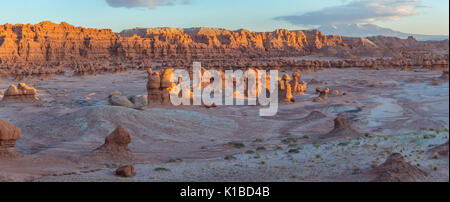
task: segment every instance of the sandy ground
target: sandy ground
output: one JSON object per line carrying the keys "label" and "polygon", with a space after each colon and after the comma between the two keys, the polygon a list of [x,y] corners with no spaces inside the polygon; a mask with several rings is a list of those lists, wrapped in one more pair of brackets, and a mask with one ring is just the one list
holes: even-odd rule
{"label": "sandy ground", "polygon": [[[259,106],[222,106],[210,109],[204,107],[150,108],[139,110],[108,106],[107,97],[112,91],[119,91],[126,95],[146,94],[146,73],[141,71],[81,77],[58,76],[44,79],[35,78],[22,81],[38,89],[42,103],[10,103],[0,106],[0,118],[11,122],[22,129],[22,139],[17,142],[16,150],[26,155],[20,159],[0,161],[0,181],[369,181],[373,179],[370,173],[374,166],[383,163],[390,154],[396,152],[402,153],[408,161],[431,174],[425,181],[449,181],[448,158],[433,159],[426,153],[430,149],[448,141],[449,115],[449,81],[432,86],[432,80],[442,75],[439,71],[400,72],[395,70],[366,70],[353,69],[329,69],[304,75],[303,80],[308,81],[314,78],[325,83],[321,85],[309,85],[307,95],[296,96],[296,104],[281,105],[276,117],[258,117]],[[108,162],[89,158],[90,153],[104,142],[104,138],[120,124],[132,133],[133,141],[129,148],[136,156],[136,162]],[[333,129],[333,119],[340,115],[351,121],[353,128],[361,133],[361,137],[324,139],[317,138]],[[312,102],[317,87],[329,87],[346,93],[346,96],[331,96],[328,101],[321,103]],[[137,177],[124,179],[114,176],[115,168],[126,163],[135,164]],[[304,121],[313,110],[327,115],[323,118]],[[1,79],[0,84],[0,97],[13,80]],[[229,142],[243,143],[244,147],[238,148]],[[179,160],[171,164],[171,158]]]}

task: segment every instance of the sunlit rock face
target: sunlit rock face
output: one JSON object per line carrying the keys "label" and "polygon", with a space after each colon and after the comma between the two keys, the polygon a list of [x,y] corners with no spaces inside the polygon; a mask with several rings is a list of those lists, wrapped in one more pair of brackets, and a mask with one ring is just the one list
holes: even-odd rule
{"label": "sunlit rock face", "polygon": [[21,132],[20,128],[17,127],[11,123],[5,121],[1,119],[0,120],[0,159],[11,158],[13,158],[21,156],[19,153],[14,150],[15,144],[16,146],[16,141],[21,138]]}
{"label": "sunlit rock face", "polygon": [[[421,42],[411,39],[402,39],[391,37],[371,37],[366,39],[337,36],[328,36],[317,30],[307,30],[299,31],[277,30],[273,32],[251,32],[247,30],[232,31],[223,29],[201,28],[182,29],[168,28],[134,29],[124,31],[119,34],[107,29],[96,29],[77,27],[65,23],[57,24],[47,21],[35,25],[25,24],[19,24],[15,25],[7,24],[0,26],[0,61],[18,65],[22,62],[27,62],[20,67],[25,68],[35,66],[46,66],[45,62],[57,62],[61,64],[76,61],[91,61],[90,69],[104,65],[91,63],[96,60],[100,61],[109,59],[142,61],[146,58],[159,59],[178,59],[189,60],[193,58],[228,58],[294,56],[315,54],[319,55],[345,57],[360,56],[402,56],[396,49],[417,49],[448,48],[448,41],[436,42]],[[441,58],[433,60],[423,56],[420,63],[441,64],[448,64],[448,59]],[[42,73],[52,73],[45,69],[41,69]],[[408,61],[397,61],[401,64]],[[140,66],[148,66],[148,62]]]}
{"label": "sunlit rock face", "polygon": [[11,102],[28,102],[39,101],[39,99],[37,96],[37,90],[33,87],[26,85],[28,84],[23,83],[19,83],[17,86],[13,84],[9,86],[7,90],[5,92],[4,96],[2,100],[2,103]]}

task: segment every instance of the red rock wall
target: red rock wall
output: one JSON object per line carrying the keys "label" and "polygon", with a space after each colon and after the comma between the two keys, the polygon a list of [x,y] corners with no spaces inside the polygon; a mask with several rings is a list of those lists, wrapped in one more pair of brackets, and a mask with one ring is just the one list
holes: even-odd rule
{"label": "red rock wall", "polygon": [[126,30],[119,34],[107,29],[99,30],[72,26],[66,23],[56,24],[49,22],[44,22],[34,25],[13,25],[7,24],[0,26],[0,61],[17,62],[21,61],[32,62],[54,62],[89,61],[107,59],[140,59],[147,58],[166,59],[219,58],[281,56],[291,56],[308,55],[312,53],[316,53],[328,56],[348,56],[362,54],[377,56],[384,49],[417,47],[428,48],[443,45],[439,43],[426,43],[418,42],[413,39],[401,39],[389,37],[377,37],[368,39],[378,46],[373,46],[357,38],[344,38],[340,36],[327,36],[317,30],[303,31],[297,31],[277,30],[273,32],[252,32],[245,30],[233,31],[221,29],[203,28],[182,29],[168,28],[136,29]]}

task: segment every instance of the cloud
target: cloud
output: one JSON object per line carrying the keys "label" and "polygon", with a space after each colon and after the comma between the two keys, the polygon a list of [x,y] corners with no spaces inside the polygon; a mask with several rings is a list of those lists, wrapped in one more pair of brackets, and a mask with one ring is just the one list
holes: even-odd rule
{"label": "cloud", "polygon": [[420,0],[353,0],[343,5],[325,8],[321,10],[304,13],[299,15],[283,16],[274,19],[277,20],[286,21],[296,25],[324,25],[341,24],[364,23],[372,23],[378,21],[390,21],[399,20],[404,17],[418,15],[417,10],[420,6]]}
{"label": "cloud", "polygon": [[117,7],[136,8],[140,7],[144,8],[153,9],[159,6],[167,6],[179,4],[189,4],[191,0],[106,0],[107,3],[112,7]]}

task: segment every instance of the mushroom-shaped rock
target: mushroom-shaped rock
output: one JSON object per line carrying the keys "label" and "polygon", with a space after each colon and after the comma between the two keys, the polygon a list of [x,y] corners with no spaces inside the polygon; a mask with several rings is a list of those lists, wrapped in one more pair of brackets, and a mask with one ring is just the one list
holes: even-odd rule
{"label": "mushroom-shaped rock", "polygon": [[312,101],[317,102],[322,102],[328,100],[328,97],[330,96],[328,96],[330,92],[330,89],[328,88],[324,90],[322,90],[319,88],[315,90],[318,92],[319,92],[319,96]]}
{"label": "mushroom-shaped rock", "polygon": [[151,74],[148,76],[148,80],[147,89],[159,89],[161,86],[161,80],[160,73],[158,72],[154,72],[156,73]]}
{"label": "mushroom-shaped rock", "polygon": [[134,159],[133,155],[130,151],[128,146],[132,141],[131,135],[124,127],[120,125],[108,136],[105,139],[105,144],[100,147],[94,151],[94,154],[101,155],[102,158],[104,158],[103,160],[127,161]]}
{"label": "mushroom-shaped rock", "polygon": [[14,150],[15,144],[16,146],[16,141],[21,138],[21,132],[20,128],[17,127],[11,123],[5,121],[1,119],[0,120],[0,158],[7,158],[16,157],[20,156],[20,154]]}
{"label": "mushroom-shaped rock", "polygon": [[161,104],[162,102],[162,98],[161,81],[161,77],[159,73],[158,72],[154,73],[153,73],[149,71],[147,87],[147,92],[148,96],[147,99],[148,99],[147,103],[150,104]]}
{"label": "mushroom-shaped rock", "polygon": [[290,83],[291,78],[290,77],[288,74],[285,74],[282,79],[280,77],[278,80],[278,88],[279,92],[278,94],[280,103],[281,102],[290,103],[295,101],[293,97],[292,91],[292,87]]}

